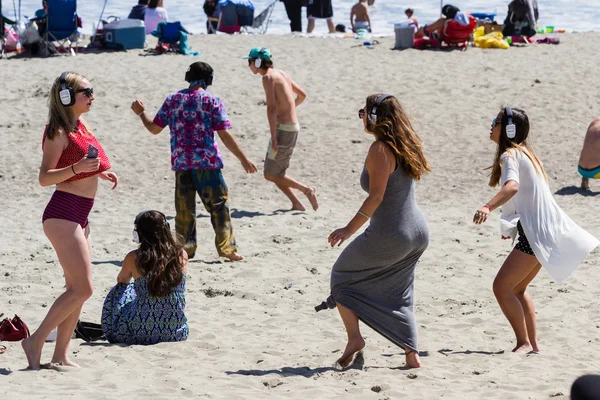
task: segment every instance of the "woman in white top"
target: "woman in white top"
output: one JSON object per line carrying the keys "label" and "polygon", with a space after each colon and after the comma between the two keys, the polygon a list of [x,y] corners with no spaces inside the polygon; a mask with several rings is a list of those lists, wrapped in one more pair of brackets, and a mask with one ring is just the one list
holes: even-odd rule
{"label": "woman in white top", "polygon": [[542,164],[528,143],[529,121],[525,112],[520,109],[507,107],[502,109],[492,124],[490,138],[498,145],[491,171],[489,185],[493,187],[500,184],[501,189],[490,201],[475,213],[473,221],[477,224],[485,223],[492,210],[502,205],[501,233],[502,239],[518,238],[517,244],[504,262],[493,283],[493,291],[502,310],[515,332],[517,342],[513,352],[538,352],[535,311],[531,297],[526,293],[526,288],[543,266],[558,283],[564,280],[585,258],[599,244],[598,240],[574,223],[559,207],[552,196]]}
{"label": "woman in white top", "polygon": [[162,21],[167,21],[168,17],[167,10],[163,6],[163,0],[150,0],[147,9],[145,13],[144,22],[146,29],[146,34],[151,34],[151,32],[157,29],[158,24]]}

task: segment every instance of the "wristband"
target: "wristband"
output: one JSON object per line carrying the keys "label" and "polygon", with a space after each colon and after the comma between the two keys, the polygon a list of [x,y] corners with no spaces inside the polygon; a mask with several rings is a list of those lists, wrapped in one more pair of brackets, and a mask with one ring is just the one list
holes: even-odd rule
{"label": "wristband", "polygon": [[74,169],[74,164],[72,164],[71,167],[72,170],[75,175],[77,175],[76,171]]}
{"label": "wristband", "polygon": [[138,114],[137,115],[138,117],[142,117],[140,116],[146,111],[144,110],[142,111]]}
{"label": "wristband", "polygon": [[359,210],[357,213],[358,214],[363,216],[368,219],[372,218],[371,217],[364,213]]}
{"label": "wristband", "polygon": [[490,211],[491,212],[495,209],[493,208],[487,204],[486,204],[482,207],[487,207]]}

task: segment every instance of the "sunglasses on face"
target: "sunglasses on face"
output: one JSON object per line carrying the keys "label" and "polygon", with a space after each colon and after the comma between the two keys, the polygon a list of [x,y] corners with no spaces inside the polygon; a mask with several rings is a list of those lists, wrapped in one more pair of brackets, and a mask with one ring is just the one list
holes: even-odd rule
{"label": "sunglasses on face", "polygon": [[79,89],[75,92],[78,93],[84,93],[85,96],[89,98],[92,98],[94,94],[93,92],[93,88],[82,88],[84,89]]}
{"label": "sunglasses on face", "polygon": [[358,115],[360,119],[363,119],[365,114],[365,110],[364,109],[360,109],[358,112]]}
{"label": "sunglasses on face", "polygon": [[491,125],[491,128],[493,128],[499,124],[499,122],[497,118],[494,118]]}

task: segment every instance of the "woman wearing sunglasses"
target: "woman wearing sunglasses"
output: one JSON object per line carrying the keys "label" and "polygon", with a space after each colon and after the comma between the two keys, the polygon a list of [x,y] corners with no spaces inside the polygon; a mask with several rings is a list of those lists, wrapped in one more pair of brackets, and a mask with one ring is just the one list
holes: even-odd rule
{"label": "woman wearing sunglasses", "polygon": [[369,95],[363,109],[358,111],[366,132],[376,139],[370,147],[360,179],[361,186],[368,196],[346,227],[338,229],[331,233],[328,239],[331,246],[340,245],[368,221],[370,226],[344,249],[333,267],[331,277],[331,295],[326,304],[332,309],[336,304],[347,332],[348,340],[344,353],[336,362],[342,369],[351,365],[366,344],[358,328],[360,320],[406,351],[406,366],[413,368],[421,367],[417,346],[417,332],[413,306],[413,296],[414,270],[420,257],[427,247],[429,240],[427,223],[415,200],[415,183],[423,175],[431,170],[423,151],[423,145],[397,99],[391,95]]}
{"label": "woman wearing sunglasses", "polygon": [[117,187],[118,177],[110,171],[110,163],[101,145],[80,117],[90,111],[94,98],[93,91],[87,79],[74,72],[66,72],[54,81],[49,94],[49,118],[42,142],[43,156],[39,174],[39,181],[42,187],[56,185],[56,189],[44,211],[42,219],[44,231],[55,250],[64,272],[66,283],[66,291],[58,297],[35,333],[21,342],[31,369],[39,369],[42,348],[46,339],[54,328],[58,328],[55,349],[51,362],[65,366],[78,366],[68,358],[68,346],[78,320],[83,303],[92,295],[91,252],[91,241],[88,217],[93,205],[99,178],[113,183],[113,190]]}
{"label": "woman wearing sunglasses", "polygon": [[557,205],[548,186],[547,177],[541,162],[534,152],[528,141],[530,126],[527,114],[522,109],[504,107],[491,124],[490,139],[497,144],[489,182],[490,187],[501,185],[501,189],[493,198],[476,212],[473,219],[475,224],[483,224],[493,210],[502,205],[501,232],[502,239],[518,238],[516,245],[504,262],[493,283],[493,290],[501,309],[511,325],[516,336],[516,345],[512,352],[539,352],[536,333],[536,316],[533,302],[526,290],[543,265],[557,282],[564,280],[600,242],[574,223]]}

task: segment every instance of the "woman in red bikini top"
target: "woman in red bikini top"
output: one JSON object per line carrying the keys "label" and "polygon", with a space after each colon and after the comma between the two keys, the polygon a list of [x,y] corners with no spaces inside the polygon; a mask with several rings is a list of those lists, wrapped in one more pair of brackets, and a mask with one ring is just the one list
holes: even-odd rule
{"label": "woman in red bikini top", "polygon": [[42,143],[43,155],[39,176],[41,186],[56,185],[56,190],[46,208],[42,217],[44,231],[54,248],[64,272],[66,283],[66,290],[56,301],[35,333],[21,343],[31,369],[40,369],[42,348],[49,334],[58,326],[56,344],[51,363],[77,367],[68,357],[68,345],[77,323],[83,303],[92,295],[91,254],[91,241],[88,217],[93,205],[99,178],[113,183],[113,189],[117,188],[118,178],[110,169],[110,163],[100,143],[80,119],[81,115],[89,111],[95,99],[89,81],[76,72],[65,72],[53,83],[49,96],[49,118]]}

